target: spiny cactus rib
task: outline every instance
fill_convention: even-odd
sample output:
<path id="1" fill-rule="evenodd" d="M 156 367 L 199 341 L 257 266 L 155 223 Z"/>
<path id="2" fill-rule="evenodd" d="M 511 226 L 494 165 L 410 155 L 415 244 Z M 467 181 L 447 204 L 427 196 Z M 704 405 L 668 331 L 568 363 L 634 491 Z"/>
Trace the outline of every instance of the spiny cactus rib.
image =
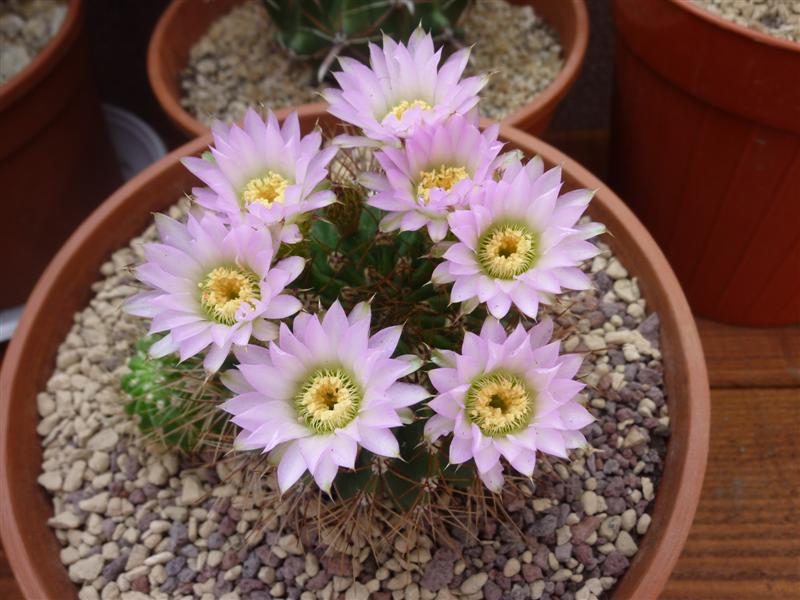
<path id="1" fill-rule="evenodd" d="M 266 9 L 278 29 L 278 40 L 292 55 L 319 61 L 318 80 L 322 80 L 339 54 L 348 54 L 364 59 L 367 55 L 365 49 L 366 43 L 379 41 L 383 33 L 397 40 L 406 40 L 416 27 L 420 25 L 438 39 L 452 39 L 461 36 L 456 24 L 473 0 L 263 0 Z"/>

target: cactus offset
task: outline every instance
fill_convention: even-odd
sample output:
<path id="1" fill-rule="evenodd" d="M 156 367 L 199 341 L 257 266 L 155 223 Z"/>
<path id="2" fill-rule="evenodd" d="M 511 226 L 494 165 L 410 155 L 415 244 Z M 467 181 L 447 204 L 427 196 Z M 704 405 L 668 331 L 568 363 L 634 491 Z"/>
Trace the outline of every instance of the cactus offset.
<path id="1" fill-rule="evenodd" d="M 460 16 L 473 0 L 263 0 L 268 13 L 278 29 L 278 40 L 291 54 L 308 59 L 321 61 L 317 76 L 320 81 L 324 78 L 335 58 L 343 53 L 361 58 L 367 57 L 366 46 L 368 42 L 380 41 L 382 32 L 396 40 L 406 40 L 419 24 L 437 39 L 451 40 L 460 36 L 457 26 Z"/>

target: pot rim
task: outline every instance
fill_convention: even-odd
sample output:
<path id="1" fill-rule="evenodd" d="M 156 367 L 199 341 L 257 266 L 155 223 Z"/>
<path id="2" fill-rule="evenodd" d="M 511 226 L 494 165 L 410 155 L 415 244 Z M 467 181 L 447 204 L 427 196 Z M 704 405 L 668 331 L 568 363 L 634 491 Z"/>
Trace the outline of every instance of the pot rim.
<path id="1" fill-rule="evenodd" d="M 739 24 L 715 14 L 691 2 L 684 0 L 667 0 L 676 7 L 685 11 L 713 25 L 721 28 L 733 33 L 747 37 L 758 43 L 773 46 L 780 49 L 800 53 L 800 42 L 794 42 L 790 40 L 773 36 Z"/>
<path id="2" fill-rule="evenodd" d="M 34 58 L 29 64 L 0 86 L 0 111 L 11 105 L 18 99 L 23 97 L 53 70 L 78 36 L 81 28 L 84 7 L 83 0 L 69 0 L 67 11 L 63 21 L 56 34 Z"/>
<path id="3" fill-rule="evenodd" d="M 687 537 L 700 497 L 709 444 L 709 394 L 707 374 L 700 339 L 690 309 L 672 270 L 654 240 L 623 202 L 606 186 L 575 161 L 540 140 L 508 126 L 501 127 L 501 137 L 512 145 L 524 148 L 529 155 L 539 154 L 549 163 L 566 165 L 565 178 L 598 191 L 595 201 L 620 240 L 627 239 L 631 246 L 626 252 L 628 261 L 638 263 L 637 274 L 646 276 L 653 288 L 645 290 L 649 301 L 655 297 L 661 302 L 657 307 L 663 328 L 674 338 L 669 369 L 677 375 L 668 377 L 672 418 L 685 418 L 685 436 L 670 438 L 660 492 L 656 496 L 650 533 L 614 591 L 615 600 L 657 596 L 667 581 Z M 62 247 L 40 279 L 29 300 L 0 371 L 0 530 L 13 571 L 24 594 L 31 598 L 53 598 L 52 566 L 61 564 L 56 552 L 57 542 L 52 535 L 53 555 L 49 559 L 36 552 L 36 536 L 28 531 L 30 525 L 18 516 L 30 507 L 31 492 L 52 509 L 50 495 L 38 486 L 35 479 L 16 477 L 9 467 L 18 448 L 11 447 L 10 432 L 19 430 L 17 415 L 12 414 L 11 393 L 24 381 L 30 381 L 31 369 L 49 372 L 53 356 L 65 335 L 45 323 L 40 324 L 51 302 L 69 292 L 78 298 L 80 289 L 66 289 L 75 269 L 91 269 L 91 276 L 118 244 L 110 224 L 123 218 L 133 222 L 129 198 L 140 188 L 167 185 L 182 157 L 200 153 L 211 141 L 210 133 L 185 144 L 157 162 L 123 186 L 90 215 Z M 32 393 L 27 410 L 37 425 L 39 418 Z M 50 532 L 46 522 L 32 524 L 34 533 Z M 36 346 L 52 349 L 37 357 Z M 68 580 L 64 567 L 59 581 Z M 673 485 L 666 494 L 665 481 Z M 34 430 L 37 443 L 42 442 Z"/>
<path id="4" fill-rule="evenodd" d="M 570 14 L 575 26 L 575 35 L 569 47 L 561 49 L 566 58 L 558 74 L 545 89 L 503 119 L 501 123 L 524 129 L 537 118 L 551 115 L 559 101 L 565 96 L 576 79 L 585 58 L 589 39 L 589 18 L 585 0 L 559 0 L 557 5 Z M 191 0 L 173 0 L 159 18 L 148 45 L 147 56 L 147 71 L 151 89 L 157 100 L 172 122 L 180 128 L 182 132 L 192 137 L 205 134 L 209 129 L 187 111 L 172 91 L 171 78 L 163 59 L 163 51 L 173 22 L 179 18 L 184 8 Z M 274 110 L 277 117 L 282 120 L 295 108 L 323 111 L 328 107 L 326 102 L 305 103 L 296 107 L 286 107 Z M 526 5 L 533 2 L 522 0 Z M 519 4 L 521 0 L 512 0 Z"/>

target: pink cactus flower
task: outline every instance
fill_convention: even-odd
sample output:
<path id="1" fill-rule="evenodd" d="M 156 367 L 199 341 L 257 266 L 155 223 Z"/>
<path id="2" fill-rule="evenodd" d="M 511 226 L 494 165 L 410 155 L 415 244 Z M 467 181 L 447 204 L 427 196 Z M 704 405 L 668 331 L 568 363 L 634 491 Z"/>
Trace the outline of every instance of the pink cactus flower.
<path id="1" fill-rule="evenodd" d="M 292 256 L 273 264 L 275 253 L 272 238 L 263 231 L 244 224 L 229 226 L 213 213 L 201 213 L 197 215 L 190 214 L 185 225 L 164 215 L 156 215 L 155 219 L 161 242 L 145 244 L 144 250 L 147 261 L 136 269 L 137 278 L 153 289 L 133 296 L 126 306 L 126 312 L 151 319 L 150 334 L 167 333 L 164 337 L 152 346 L 151 353 L 156 357 L 178 352 L 182 361 L 208 349 L 203 365 L 210 371 L 217 371 L 233 347 L 247 345 L 252 337 L 265 342 L 277 336 L 278 326 L 267 319 L 283 319 L 296 313 L 301 307 L 300 300 L 283 292 L 286 285 L 298 277 L 304 268 L 304 259 Z"/>
<path id="2" fill-rule="evenodd" d="M 459 239 L 443 255 L 444 260 L 435 270 L 432 277 L 434 283 L 453 283 L 451 301 L 465 303 L 468 310 L 485 302 L 489 312 L 498 319 L 506 316 L 512 304 L 522 313 L 535 319 L 540 302 L 549 303 L 553 295 L 569 290 L 588 289 L 591 280 L 578 268 L 580 263 L 596 255 L 600 251 L 587 240 L 603 232 L 605 228 L 595 223 L 577 224 L 593 195 L 592 191 L 580 189 L 558 196 L 562 185 L 560 166 L 544 172 L 542 160 L 537 157 L 524 166 L 518 162 L 507 165 L 500 182 L 490 182 L 470 195 L 468 209 L 454 211 L 448 218 L 450 231 Z"/>
<path id="3" fill-rule="evenodd" d="M 222 406 L 233 415 L 233 422 L 242 428 L 236 443 L 240 449 L 261 449 L 278 463 L 277 475 L 280 489 L 285 492 L 308 470 L 322 491 L 329 491 L 339 468 L 354 468 L 358 447 L 364 447 L 378 456 L 399 457 L 399 444 L 390 429 L 403 425 L 406 408 L 430 396 L 421 386 L 397 381 L 421 367 L 421 360 L 413 356 L 392 357 L 400 337 L 402 326 L 386 328 L 370 336 L 371 311 L 367 303 L 358 304 L 348 315 L 336 301 L 321 319 L 316 315 L 301 313 L 295 317 L 292 329 L 281 323 L 279 339 L 267 349 L 251 346 L 237 351 L 239 367 L 224 374 L 223 380 L 237 395 Z"/>
<path id="4" fill-rule="evenodd" d="M 465 334 L 461 354 L 450 351 L 439 351 L 437 360 L 442 367 L 429 371 L 429 377 L 438 394 L 428 404 L 435 413 L 426 423 L 425 437 L 432 442 L 445 435 L 452 434 L 448 458 L 452 464 L 461 464 L 472 459 L 483 482 L 492 491 L 500 491 L 504 480 L 501 456 L 517 471 L 528 478 L 533 475 L 537 451 L 567 459 L 567 450 L 586 444 L 580 430 L 594 420 L 591 414 L 574 399 L 584 385 L 573 379 L 583 360 L 578 354 L 559 355 L 559 342 L 549 342 L 553 332 L 552 321 L 545 321 L 527 331 L 520 325 L 508 336 L 497 319 L 488 316 L 479 335 L 469 332 Z"/>
<path id="5" fill-rule="evenodd" d="M 190 157 L 183 160 L 183 164 L 206 184 L 209 188 L 194 188 L 193 193 L 201 206 L 224 215 L 232 222 L 244 221 L 254 224 L 283 227 L 281 240 L 285 242 L 299 241 L 300 235 L 296 222 L 304 214 L 335 202 L 335 194 L 326 187 L 327 167 L 337 150 L 332 146 L 321 150 L 322 137 L 318 130 L 302 137 L 296 112 L 289 115 L 281 128 L 273 112 L 269 112 L 266 122 L 251 108 L 245 115 L 242 126 L 217 123 L 212 127 L 214 145 L 209 148 L 213 160 Z"/>

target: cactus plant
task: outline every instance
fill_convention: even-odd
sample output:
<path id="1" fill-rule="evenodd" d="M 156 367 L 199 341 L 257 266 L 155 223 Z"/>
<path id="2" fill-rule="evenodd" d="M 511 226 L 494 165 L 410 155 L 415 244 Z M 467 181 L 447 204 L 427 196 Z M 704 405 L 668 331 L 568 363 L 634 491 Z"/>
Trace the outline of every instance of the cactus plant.
<path id="1" fill-rule="evenodd" d="M 457 25 L 460 17 L 472 0 L 263 0 L 266 8 L 277 28 L 279 41 L 291 54 L 308 59 L 321 61 L 317 76 L 320 81 L 325 77 L 332 62 L 339 55 L 344 53 L 365 58 L 367 42 L 376 41 L 384 33 L 397 40 L 406 40 L 415 28 L 420 25 L 437 39 L 455 39 L 460 35 Z"/>

